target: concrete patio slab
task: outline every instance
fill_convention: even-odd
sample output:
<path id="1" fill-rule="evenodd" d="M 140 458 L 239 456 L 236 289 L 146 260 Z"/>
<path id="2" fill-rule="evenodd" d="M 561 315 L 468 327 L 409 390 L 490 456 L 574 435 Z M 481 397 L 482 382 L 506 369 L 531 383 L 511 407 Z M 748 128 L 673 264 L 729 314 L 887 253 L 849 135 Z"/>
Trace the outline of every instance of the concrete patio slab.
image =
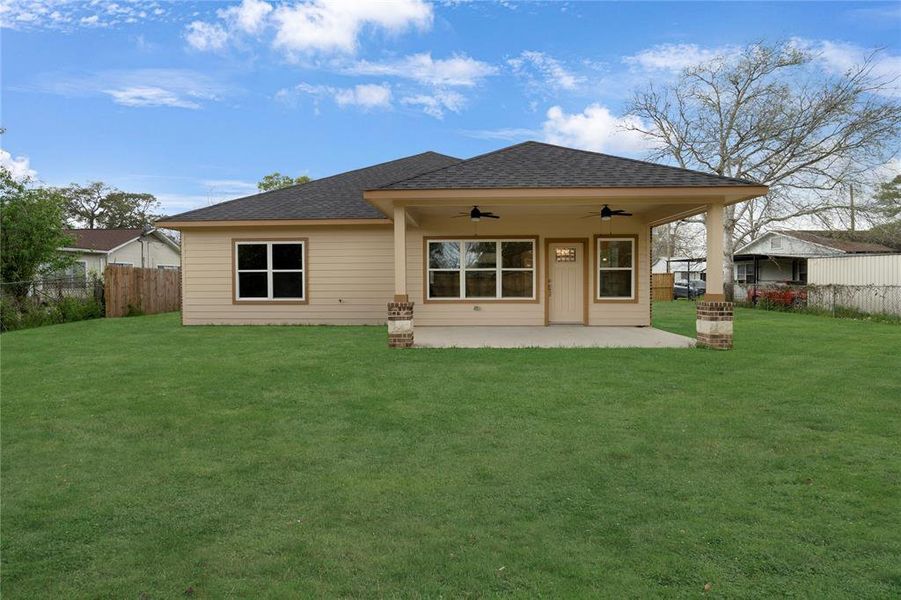
<path id="1" fill-rule="evenodd" d="M 526 348 L 530 347 L 547 348 L 567 347 L 572 348 L 604 347 L 613 348 L 631 347 L 648 348 L 687 348 L 696 346 L 694 339 L 649 327 L 598 327 L 557 325 L 548 327 L 506 326 L 469 327 L 465 326 L 447 327 L 415 327 L 415 347 L 432 348 Z"/>

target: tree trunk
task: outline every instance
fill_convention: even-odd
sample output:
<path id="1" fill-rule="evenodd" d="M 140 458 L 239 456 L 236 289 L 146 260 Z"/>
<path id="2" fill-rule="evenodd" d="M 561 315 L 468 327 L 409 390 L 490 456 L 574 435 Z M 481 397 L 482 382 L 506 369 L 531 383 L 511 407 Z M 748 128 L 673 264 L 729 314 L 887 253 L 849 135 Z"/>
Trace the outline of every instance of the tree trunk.
<path id="1" fill-rule="evenodd" d="M 729 302 L 734 301 L 733 267 L 734 261 L 733 259 L 735 239 L 735 205 L 725 206 L 724 225 L 724 231 L 723 250 L 724 254 L 723 265 L 723 283 L 725 300 Z"/>

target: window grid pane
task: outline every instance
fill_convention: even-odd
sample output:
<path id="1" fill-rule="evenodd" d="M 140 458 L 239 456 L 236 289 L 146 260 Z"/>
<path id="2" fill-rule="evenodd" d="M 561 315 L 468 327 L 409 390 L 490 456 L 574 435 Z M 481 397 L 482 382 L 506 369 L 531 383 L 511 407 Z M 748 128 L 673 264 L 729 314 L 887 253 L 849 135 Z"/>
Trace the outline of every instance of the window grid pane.
<path id="1" fill-rule="evenodd" d="M 620 239 L 598 238 L 597 250 L 598 274 L 596 294 L 598 299 L 617 299 L 628 300 L 634 298 L 634 259 L 635 243 L 634 239 Z"/>
<path id="2" fill-rule="evenodd" d="M 236 269 L 236 286 L 235 295 L 238 300 L 305 300 L 305 282 L 304 278 L 305 242 L 284 241 L 286 242 L 244 242 L 236 243 L 237 264 Z M 284 268 L 275 268 L 276 264 Z"/>
<path id="3" fill-rule="evenodd" d="M 495 300 L 504 298 L 535 299 L 535 240 L 470 240 L 452 240 L 429 241 L 427 256 L 427 297 L 431 299 L 470 299 Z"/>

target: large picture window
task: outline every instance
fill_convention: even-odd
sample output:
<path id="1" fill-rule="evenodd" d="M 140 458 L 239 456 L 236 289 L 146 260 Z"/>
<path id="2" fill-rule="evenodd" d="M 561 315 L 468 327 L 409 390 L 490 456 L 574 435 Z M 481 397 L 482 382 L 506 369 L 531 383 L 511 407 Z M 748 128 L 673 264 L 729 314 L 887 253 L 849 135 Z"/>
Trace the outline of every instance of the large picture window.
<path id="1" fill-rule="evenodd" d="M 235 241 L 235 300 L 240 301 L 289 301 L 302 302 L 306 300 L 305 278 L 306 242 L 301 240 L 288 240 L 284 241 Z"/>
<path id="2" fill-rule="evenodd" d="M 636 299 L 635 280 L 636 239 L 632 237 L 597 237 L 597 279 L 596 300 L 632 300 Z"/>
<path id="3" fill-rule="evenodd" d="M 490 300 L 494 299 L 535 300 L 535 279 L 536 245 L 534 239 L 479 240 L 428 240 L 427 245 L 427 298 L 431 300 Z"/>

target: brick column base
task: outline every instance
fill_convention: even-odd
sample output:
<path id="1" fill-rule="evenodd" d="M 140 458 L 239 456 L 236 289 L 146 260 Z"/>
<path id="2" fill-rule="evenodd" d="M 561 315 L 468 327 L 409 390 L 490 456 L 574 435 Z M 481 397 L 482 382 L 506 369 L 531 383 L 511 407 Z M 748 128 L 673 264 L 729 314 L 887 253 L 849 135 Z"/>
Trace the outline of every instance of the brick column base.
<path id="1" fill-rule="evenodd" d="M 388 346 L 391 348 L 407 348 L 412 347 L 414 342 L 413 313 L 414 302 L 388 302 L 388 309 L 387 325 L 388 329 Z"/>
<path id="2" fill-rule="evenodd" d="M 698 346 L 724 350 L 733 348 L 733 303 L 718 301 L 698 301 L 696 308 L 696 320 L 697 342 Z"/>

